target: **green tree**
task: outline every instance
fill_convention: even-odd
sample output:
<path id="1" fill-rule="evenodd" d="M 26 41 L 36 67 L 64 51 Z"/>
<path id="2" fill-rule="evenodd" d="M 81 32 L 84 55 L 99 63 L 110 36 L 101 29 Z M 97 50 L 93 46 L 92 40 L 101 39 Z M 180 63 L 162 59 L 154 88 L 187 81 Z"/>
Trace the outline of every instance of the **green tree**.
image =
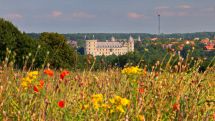
<path id="1" fill-rule="evenodd" d="M 48 57 L 47 62 L 51 64 L 50 65 L 56 68 L 73 68 L 75 66 L 77 59 L 76 51 L 68 44 L 67 43 L 66 38 L 64 36 L 57 33 L 49 33 L 46 32 L 42 33 L 39 39 L 40 44 L 41 42 L 42 48 L 47 48 L 47 52 L 49 52 L 50 53 Z"/>
<path id="2" fill-rule="evenodd" d="M 16 53 L 15 60 L 12 60 L 15 62 L 15 66 L 20 68 L 21 67 L 23 66 L 23 56 L 25 56 L 29 54 L 30 52 L 32 55 L 34 54 L 36 50 L 37 42 L 32 39 L 26 35 L 27 34 L 21 32 L 11 23 L 10 22 L 3 19 L 0 19 L 0 46 L 1 50 L 0 53 L 0 60 L 2 60 L 5 58 L 6 54 L 6 49 L 10 50 L 12 53 Z"/>

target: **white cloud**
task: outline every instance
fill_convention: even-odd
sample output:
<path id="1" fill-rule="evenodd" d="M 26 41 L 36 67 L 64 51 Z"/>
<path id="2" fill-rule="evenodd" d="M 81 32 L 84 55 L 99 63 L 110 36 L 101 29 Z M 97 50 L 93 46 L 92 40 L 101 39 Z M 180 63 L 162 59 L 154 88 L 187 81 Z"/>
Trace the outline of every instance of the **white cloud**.
<path id="1" fill-rule="evenodd" d="M 134 12 L 130 12 L 127 14 L 128 18 L 135 19 L 140 19 L 144 18 L 144 15 L 139 13 Z"/>
<path id="2" fill-rule="evenodd" d="M 51 14 L 52 17 L 58 17 L 62 15 L 62 12 L 58 11 L 53 11 Z"/>

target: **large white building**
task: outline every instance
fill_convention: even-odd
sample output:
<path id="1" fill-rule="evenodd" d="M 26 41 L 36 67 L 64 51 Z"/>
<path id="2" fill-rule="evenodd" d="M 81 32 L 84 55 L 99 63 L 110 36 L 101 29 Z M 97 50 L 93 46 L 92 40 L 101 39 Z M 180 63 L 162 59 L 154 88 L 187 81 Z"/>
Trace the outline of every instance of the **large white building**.
<path id="1" fill-rule="evenodd" d="M 129 41 L 116 41 L 116 40 L 113 36 L 111 40 L 112 41 L 107 41 L 103 42 L 96 40 L 86 40 L 85 50 L 85 54 L 90 54 L 94 56 L 99 56 L 103 55 L 106 56 L 115 54 L 116 55 L 121 55 L 125 54 L 129 52 L 133 52 L 134 50 L 134 41 L 133 37 L 130 36 L 128 40 Z"/>

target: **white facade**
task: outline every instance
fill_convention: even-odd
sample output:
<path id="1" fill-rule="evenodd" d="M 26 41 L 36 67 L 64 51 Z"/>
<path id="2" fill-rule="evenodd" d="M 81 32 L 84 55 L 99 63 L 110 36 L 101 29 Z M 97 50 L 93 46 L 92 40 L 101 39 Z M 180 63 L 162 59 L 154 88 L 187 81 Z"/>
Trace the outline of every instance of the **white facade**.
<path id="1" fill-rule="evenodd" d="M 86 40 L 85 50 L 85 54 L 90 54 L 94 56 L 100 56 L 104 55 L 106 56 L 115 54 L 116 55 L 123 55 L 129 52 L 133 52 L 134 50 L 134 39 L 130 36 L 128 41 L 127 42 L 123 42 L 115 41 L 117 40 L 113 37 L 112 36 L 111 41 L 101 42 L 100 42 L 97 40 Z"/>

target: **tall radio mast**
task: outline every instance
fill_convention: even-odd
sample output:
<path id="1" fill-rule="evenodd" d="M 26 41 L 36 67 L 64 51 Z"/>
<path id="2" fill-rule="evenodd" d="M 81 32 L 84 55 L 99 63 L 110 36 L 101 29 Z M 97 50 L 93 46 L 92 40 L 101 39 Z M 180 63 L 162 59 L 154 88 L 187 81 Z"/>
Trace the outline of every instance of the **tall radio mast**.
<path id="1" fill-rule="evenodd" d="M 160 34 L 160 16 L 162 15 L 158 14 L 157 17 L 158 15 L 158 34 Z"/>

